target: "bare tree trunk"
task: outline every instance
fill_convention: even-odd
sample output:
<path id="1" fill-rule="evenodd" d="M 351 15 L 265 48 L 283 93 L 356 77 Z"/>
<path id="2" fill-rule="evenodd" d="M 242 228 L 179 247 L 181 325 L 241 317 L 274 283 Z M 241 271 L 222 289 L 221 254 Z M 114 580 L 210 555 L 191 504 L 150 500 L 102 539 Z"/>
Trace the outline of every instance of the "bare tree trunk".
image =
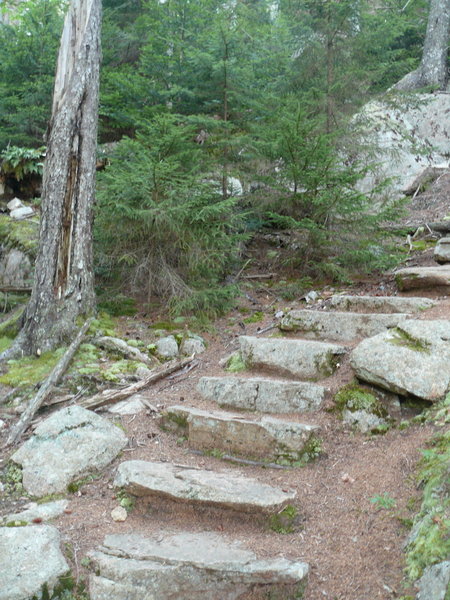
<path id="1" fill-rule="evenodd" d="M 432 86 L 440 90 L 446 89 L 448 81 L 448 75 L 447 62 L 450 26 L 450 0 L 431 0 L 426 34 L 421 64 L 419 68 L 403 77 L 394 87 L 394 89 L 405 91 L 410 91 L 428 86 Z"/>
<path id="2" fill-rule="evenodd" d="M 58 59 L 47 149 L 44 167 L 39 249 L 36 264 L 34 285 L 21 330 L 8 356 L 20 353 L 31 354 L 51 349 L 71 336 L 75 330 L 77 316 L 91 314 L 95 304 L 92 257 L 92 225 L 95 184 L 99 74 L 100 58 L 101 0 L 72 0 L 64 25 Z"/>

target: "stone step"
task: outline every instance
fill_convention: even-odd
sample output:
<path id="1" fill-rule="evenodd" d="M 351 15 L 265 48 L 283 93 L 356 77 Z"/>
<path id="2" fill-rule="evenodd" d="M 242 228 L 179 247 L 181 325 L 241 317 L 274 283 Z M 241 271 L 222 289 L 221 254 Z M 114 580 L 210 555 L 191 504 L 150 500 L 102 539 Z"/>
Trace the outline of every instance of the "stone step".
<path id="1" fill-rule="evenodd" d="M 243 456 L 252 459 L 259 459 L 270 462 L 293 463 L 306 462 L 317 455 L 318 443 L 317 435 L 320 430 L 318 426 L 283 421 L 272 417 L 262 417 L 257 420 L 252 420 L 221 411 L 210 412 L 183 406 L 172 406 L 167 409 L 161 418 L 161 424 L 164 428 L 175 432 L 180 435 L 186 436 L 190 446 L 204 450 L 219 450 L 231 455 Z"/>
<path id="2" fill-rule="evenodd" d="M 296 495 L 295 491 L 285 491 L 237 474 L 235 470 L 211 471 L 193 468 L 177 466 L 167 463 L 148 462 L 137 460 L 122 462 L 118 469 L 114 482 L 115 488 L 122 488 L 134 495 L 142 497 L 158 497 L 191 504 L 195 506 L 214 506 L 220 508 L 227 508 L 247 512 L 270 513 L 282 510 L 284 506 L 294 500 Z"/>
<path id="3" fill-rule="evenodd" d="M 225 377 L 202 377 L 199 381 L 197 389 L 204 399 L 215 402 L 221 406 L 265 413 L 282 413 L 312 411 L 319 409 L 324 399 L 325 393 L 325 387 L 308 382 L 298 382 L 261 378 Z"/>
<path id="4" fill-rule="evenodd" d="M 400 313 L 382 314 L 370 314 L 347 312 L 333 312 L 306 310 L 292 310 L 281 319 L 280 329 L 284 331 L 292 331 L 300 333 L 303 337 L 315 339 L 328 339 L 342 341 L 348 341 L 373 336 L 389 328 L 397 325 L 409 317 L 409 315 Z"/>
<path id="5" fill-rule="evenodd" d="M 359 379 L 379 386 L 390 391 L 403 395 L 412 395 L 430 401 L 436 401 L 442 399 L 450 389 L 450 321 L 440 320 L 431 321 L 419 320 L 409 320 L 402 323 L 396 328 L 363 341 L 353 351 L 350 358 L 351 365 Z"/>
<path id="6" fill-rule="evenodd" d="M 450 265 L 443 266 L 414 267 L 398 270 L 395 275 L 395 279 L 398 287 L 401 291 L 405 290 L 431 288 L 442 288 L 450 291 Z"/>
<path id="7" fill-rule="evenodd" d="M 413 313 L 422 311 L 437 305 L 432 299 L 419 297 L 378 296 L 333 295 L 330 300 L 331 308 L 345 311 L 378 312 L 383 313 Z"/>
<path id="8" fill-rule="evenodd" d="M 241 355 L 247 367 L 253 369 L 263 368 L 284 375 L 293 376 L 298 378 L 315 380 L 332 375 L 338 365 L 338 356 L 345 353 L 345 348 L 339 345 L 322 342 L 274 338 L 262 338 L 247 336 L 239 337 Z"/>
<path id="9" fill-rule="evenodd" d="M 248 597 L 259 599 L 268 598 L 290 600 L 302 597 L 307 583 L 309 568 L 307 564 L 280 558 L 259 558 L 252 552 L 243 548 L 239 542 L 232 542 L 224 536 L 214 532 L 166 532 L 162 531 L 149 538 L 137 533 L 108 535 L 99 549 L 89 553 L 91 574 L 89 587 L 91 600 L 141 600 L 145 599 L 166 600 L 182 599 L 205 600 L 235 600 Z"/>

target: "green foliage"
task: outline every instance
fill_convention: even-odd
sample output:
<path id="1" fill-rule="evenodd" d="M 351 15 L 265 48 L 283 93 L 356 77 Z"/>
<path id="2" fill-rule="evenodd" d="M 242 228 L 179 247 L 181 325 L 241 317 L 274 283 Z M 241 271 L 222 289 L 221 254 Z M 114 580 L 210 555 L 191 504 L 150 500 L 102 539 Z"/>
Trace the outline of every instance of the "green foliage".
<path id="1" fill-rule="evenodd" d="M 298 519 L 298 511 L 295 507 L 291 505 L 287 505 L 283 510 L 275 514 L 270 516 L 269 521 L 269 525 L 270 529 L 278 533 L 283 534 L 289 534 L 294 532 L 298 530 L 296 526 Z"/>
<path id="2" fill-rule="evenodd" d="M 246 370 L 246 366 L 241 354 L 238 352 L 231 355 L 225 367 L 226 371 L 233 373 L 241 372 Z"/>
<path id="3" fill-rule="evenodd" d="M 7 176 L 13 176 L 17 181 L 21 181 L 26 175 L 35 174 L 42 175 L 43 161 L 45 152 L 45 148 L 33 149 L 7 145 L 9 146 L 0 153 L 1 164 L 0 173 Z"/>
<path id="4" fill-rule="evenodd" d="M 376 397 L 365 388 L 353 383 L 351 383 L 341 388 L 335 396 L 334 400 L 337 409 L 341 412 L 346 409 L 352 412 L 363 410 L 382 418 L 387 417 L 387 411 Z"/>
<path id="5" fill-rule="evenodd" d="M 34 218 L 21 220 L 12 220 L 7 214 L 0 214 L 0 237 L 2 245 L 7 248 L 14 248 L 20 250 L 31 257 L 35 257 L 37 252 L 38 242 L 39 221 L 38 217 Z"/>
<path id="6" fill-rule="evenodd" d="M 370 498 L 370 502 L 375 505 L 376 508 L 380 509 L 389 510 L 396 507 L 396 500 L 392 497 L 386 492 L 382 495 L 376 495 Z"/>
<path id="7" fill-rule="evenodd" d="M 260 311 L 255 311 L 252 315 L 243 319 L 243 322 L 247 324 L 256 323 L 261 322 L 264 318 L 264 313 Z"/>
<path id="8" fill-rule="evenodd" d="M 137 313 L 136 300 L 119 293 L 115 295 L 111 298 L 111 296 L 100 298 L 97 305 L 100 310 L 105 312 L 114 317 L 121 316 L 133 316 Z"/>
<path id="9" fill-rule="evenodd" d="M 407 547 L 407 574 L 413 580 L 419 579 L 426 567 L 447 559 L 450 554 L 450 474 L 449 470 L 450 460 L 450 432 L 448 431 L 436 438 L 431 448 L 422 451 L 423 458 L 419 477 L 423 486 L 423 498 L 421 509 L 414 522 L 413 533 Z"/>
<path id="10" fill-rule="evenodd" d="M 111 159 L 111 164 L 99 178 L 99 204 L 95 231 L 100 257 L 98 268 L 102 276 L 119 276 L 137 289 L 169 299 L 177 299 L 173 307 L 180 312 L 225 310 L 236 290 L 230 286 L 221 286 L 220 281 L 237 257 L 238 229 L 239 223 L 235 213 L 236 201 L 232 198 L 223 199 L 215 190 L 214 184 L 203 181 L 199 172 L 202 165 L 198 147 L 192 142 L 193 134 L 192 128 L 175 116 L 164 114 L 142 127 L 136 139 L 125 139 L 120 143 Z"/>

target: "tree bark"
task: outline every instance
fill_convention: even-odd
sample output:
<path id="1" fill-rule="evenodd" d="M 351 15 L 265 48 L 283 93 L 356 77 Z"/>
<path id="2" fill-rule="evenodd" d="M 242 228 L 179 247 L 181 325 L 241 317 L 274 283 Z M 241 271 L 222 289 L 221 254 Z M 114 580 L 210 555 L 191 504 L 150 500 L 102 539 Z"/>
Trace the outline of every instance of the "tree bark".
<path id="1" fill-rule="evenodd" d="M 34 285 L 21 330 L 7 357 L 20 353 L 31 354 L 52 349 L 72 336 L 76 326 L 77 316 L 92 314 L 95 304 L 92 257 L 92 224 L 95 183 L 98 108 L 99 68 L 101 56 L 100 41 L 101 15 L 101 0 L 72 0 L 64 25 L 58 59 L 43 178 L 42 207 L 39 248 L 36 261 Z"/>
<path id="2" fill-rule="evenodd" d="M 428 86 L 432 86 L 440 90 L 444 90 L 448 82 L 448 76 L 447 61 L 450 25 L 450 0 L 431 0 L 426 34 L 423 51 L 422 60 L 419 68 L 403 77 L 393 88 L 402 91 L 411 91 Z"/>

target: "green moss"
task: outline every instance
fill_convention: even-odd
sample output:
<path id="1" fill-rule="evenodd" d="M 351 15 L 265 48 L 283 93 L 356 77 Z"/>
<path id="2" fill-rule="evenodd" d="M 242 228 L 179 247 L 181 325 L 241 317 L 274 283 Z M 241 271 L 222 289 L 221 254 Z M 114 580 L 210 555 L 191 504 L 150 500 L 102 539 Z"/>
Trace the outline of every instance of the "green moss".
<path id="1" fill-rule="evenodd" d="M 175 412 L 167 412 L 163 414 L 161 425 L 162 430 L 182 430 L 182 432 L 187 431 L 188 427 L 188 420 L 186 415 Z"/>
<path id="2" fill-rule="evenodd" d="M 260 322 L 264 319 L 264 313 L 260 311 L 255 311 L 252 315 L 243 319 L 243 322 L 247 324 L 255 323 Z"/>
<path id="3" fill-rule="evenodd" d="M 112 317 L 106 312 L 101 312 L 96 319 L 93 320 L 90 327 L 88 331 L 88 335 L 104 335 L 114 337 L 115 335 L 115 328 L 116 324 Z"/>
<path id="4" fill-rule="evenodd" d="M 130 495 L 126 492 L 124 490 L 120 490 L 117 494 L 117 497 L 119 501 L 120 506 L 126 509 L 127 513 L 131 513 L 135 507 L 136 499 L 135 497 Z"/>
<path id="5" fill-rule="evenodd" d="M 98 474 L 89 474 L 84 477 L 72 482 L 68 484 L 67 489 L 68 492 L 73 494 L 77 492 L 85 485 L 99 478 L 101 476 Z"/>
<path id="6" fill-rule="evenodd" d="M 334 399 L 337 410 L 341 413 L 345 410 L 348 410 L 354 412 L 362 410 L 375 415 L 381 418 L 385 418 L 388 416 L 386 410 L 380 401 L 371 393 L 366 389 L 354 383 L 352 383 L 345 386 L 339 390 Z"/>
<path id="7" fill-rule="evenodd" d="M 22 467 L 14 462 L 10 461 L 3 470 L 0 474 L 0 480 L 3 484 L 5 494 L 13 496 L 20 496 L 24 494 L 24 489 L 22 483 Z"/>
<path id="8" fill-rule="evenodd" d="M 105 381 L 118 382 L 125 376 L 128 374 L 134 373 L 138 367 L 141 363 L 135 361 L 129 360 L 120 360 L 115 362 L 108 368 L 100 372 L 100 375 Z"/>
<path id="9" fill-rule="evenodd" d="M 4 351 L 8 348 L 9 348 L 12 342 L 12 339 L 7 337 L 0 337 L 0 353 Z"/>
<path id="10" fill-rule="evenodd" d="M 0 377 L 0 383 L 13 387 L 26 387 L 35 385 L 46 378 L 50 373 L 58 361 L 64 353 L 66 349 L 63 347 L 51 352 L 44 353 L 39 357 L 35 357 L 29 356 L 14 360 L 7 361 L 7 372 Z"/>
<path id="11" fill-rule="evenodd" d="M 16 520 L 15 521 L 11 521 L 7 522 L 4 526 L 9 527 L 21 527 L 26 526 L 29 524 L 28 521 L 24 521 Z"/>
<path id="12" fill-rule="evenodd" d="M 112 298 L 104 299 L 100 299 L 98 303 L 98 308 L 103 311 L 115 317 L 120 316 L 134 316 L 138 311 L 136 305 L 136 300 L 120 294 Z"/>
<path id="13" fill-rule="evenodd" d="M 11 219 L 7 214 L 0 214 L 0 238 L 4 247 L 18 249 L 29 256 L 34 258 L 36 256 L 38 244 L 39 218 L 35 217 L 28 219 L 19 220 Z"/>
<path id="14" fill-rule="evenodd" d="M 226 371 L 233 373 L 244 371 L 246 369 L 246 365 L 241 355 L 238 351 L 237 353 L 232 354 L 228 361 L 225 368 Z"/>
<path id="15" fill-rule="evenodd" d="M 24 307 L 19 307 L 9 316 L 2 322 L 0 324 L 0 337 L 6 336 L 4 337 L 14 338 L 18 334 L 20 327 L 20 322 L 22 315 L 24 311 Z"/>
<path id="16" fill-rule="evenodd" d="M 27 302 L 29 298 L 29 294 L 14 294 L 10 293 L 0 292 L 0 311 L 4 313 L 8 313 L 9 312 L 18 306 L 23 304 Z"/>
<path id="17" fill-rule="evenodd" d="M 49 589 L 47 583 L 44 583 L 39 597 L 33 596 L 32 600 L 89 600 L 89 595 L 83 582 L 81 581 L 77 583 L 70 572 L 68 574 L 61 576 L 51 592 Z"/>
<path id="18" fill-rule="evenodd" d="M 296 523 L 298 519 L 298 512 L 296 508 L 291 505 L 287 505 L 283 510 L 276 514 L 270 516 L 269 521 L 269 525 L 270 529 L 278 533 L 283 534 L 287 534 L 292 533 L 297 530 Z"/>
<path id="19" fill-rule="evenodd" d="M 403 330 L 399 328 L 395 328 L 390 331 L 394 337 L 391 337 L 388 341 L 392 344 L 401 346 L 417 352 L 430 353 L 430 344 L 423 340 L 414 337 Z"/>
<path id="20" fill-rule="evenodd" d="M 322 451 L 322 440 L 312 434 L 307 442 L 299 452 L 294 452 L 287 447 L 281 448 L 278 454 L 275 463 L 283 466 L 298 467 L 302 467 L 313 460 L 319 457 Z"/>
<path id="21" fill-rule="evenodd" d="M 406 559 L 408 576 L 414 581 L 422 575 L 425 568 L 431 565 L 448 559 L 450 555 L 450 430 L 442 435 L 435 439 L 431 448 L 422 451 L 423 456 L 419 478 L 423 486 L 423 498 L 420 512 L 415 519 L 413 528 L 414 534 L 408 546 Z"/>
<path id="22" fill-rule="evenodd" d="M 175 322 L 176 321 L 160 321 L 149 325 L 150 330 L 151 329 L 157 330 L 172 331 L 179 330 L 180 328 L 180 324 Z"/>

